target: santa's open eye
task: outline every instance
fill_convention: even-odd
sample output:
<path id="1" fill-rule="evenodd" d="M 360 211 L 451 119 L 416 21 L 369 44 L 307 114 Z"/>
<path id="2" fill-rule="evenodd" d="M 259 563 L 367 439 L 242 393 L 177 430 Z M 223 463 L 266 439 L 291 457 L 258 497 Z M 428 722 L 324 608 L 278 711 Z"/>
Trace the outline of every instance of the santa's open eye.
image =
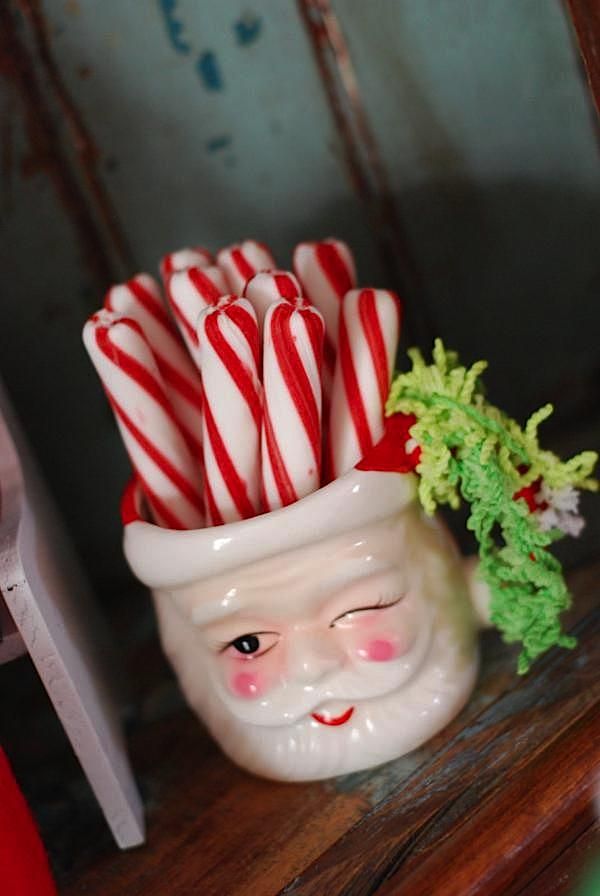
<path id="1" fill-rule="evenodd" d="M 338 616 L 330 622 L 330 627 L 338 626 L 342 627 L 346 624 L 350 624 L 358 618 L 362 614 L 385 609 L 399 604 L 405 596 L 405 594 L 401 594 L 389 598 L 383 597 L 375 603 L 367 606 L 360 606 L 346 611 Z"/>
<path id="2" fill-rule="evenodd" d="M 231 645 L 239 652 L 243 654 L 253 654 L 258 652 L 260 648 L 260 641 L 258 636 L 254 634 L 247 635 L 244 635 L 234 640 Z"/>
<path id="3" fill-rule="evenodd" d="M 258 632 L 244 634 L 234 639 L 224 646 L 223 650 L 228 654 L 232 656 L 245 657 L 249 658 L 261 656 L 270 650 L 277 642 L 279 638 L 278 634 L 274 632 Z"/>

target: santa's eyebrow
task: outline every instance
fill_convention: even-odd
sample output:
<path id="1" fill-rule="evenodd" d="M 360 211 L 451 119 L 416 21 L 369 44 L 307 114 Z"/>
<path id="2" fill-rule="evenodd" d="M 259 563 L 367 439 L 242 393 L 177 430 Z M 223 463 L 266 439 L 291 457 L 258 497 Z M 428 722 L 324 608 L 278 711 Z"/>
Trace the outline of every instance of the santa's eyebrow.
<path id="1" fill-rule="evenodd" d="M 368 569 L 361 575 L 352 575 L 347 579 L 343 579 L 335 583 L 335 587 L 330 593 L 330 598 L 332 601 L 339 597 L 351 596 L 354 591 L 362 588 L 367 585 L 371 585 L 377 588 L 378 583 L 381 582 L 381 593 L 388 594 L 395 593 L 399 593 L 400 587 L 391 586 L 385 587 L 385 583 L 388 582 L 391 576 L 397 577 L 399 571 L 388 564 L 380 564 L 376 562 L 373 567 Z"/>
<path id="2" fill-rule="evenodd" d="M 218 622 L 233 615 L 241 609 L 241 601 L 237 598 L 224 598 L 223 600 L 216 602 L 197 604 L 191 608 L 191 619 L 194 624 L 200 626 L 204 626 Z"/>

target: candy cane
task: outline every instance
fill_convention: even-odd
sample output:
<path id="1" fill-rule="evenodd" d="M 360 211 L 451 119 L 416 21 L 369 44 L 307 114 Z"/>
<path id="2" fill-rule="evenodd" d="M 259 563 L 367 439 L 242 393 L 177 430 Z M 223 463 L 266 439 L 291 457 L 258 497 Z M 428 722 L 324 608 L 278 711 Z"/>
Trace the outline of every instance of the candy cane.
<path id="1" fill-rule="evenodd" d="M 167 397 L 166 390 L 153 354 L 138 323 L 115 313 L 103 310 L 88 320 L 83 329 L 84 344 L 101 380 L 117 421 L 126 448 L 155 520 L 160 525 L 174 529 L 192 529 L 204 525 L 203 506 L 196 464 L 189 450 Z"/>
<path id="2" fill-rule="evenodd" d="M 106 293 L 104 304 L 105 308 L 137 321 L 142 329 L 156 359 L 165 387 L 167 395 L 172 405 L 180 428 L 193 454 L 200 464 L 201 457 L 202 411 L 202 388 L 200 376 L 188 354 L 163 304 L 158 285 L 154 279 L 146 274 L 139 274 L 125 283 L 114 286 Z"/>
<path id="3" fill-rule="evenodd" d="M 217 253 L 217 263 L 224 273 L 232 293 L 241 296 L 248 280 L 261 270 L 273 270 L 277 265 L 269 250 L 265 245 L 252 240 L 247 240 L 240 244 L 235 244 L 221 250 Z"/>
<path id="4" fill-rule="evenodd" d="M 200 317 L 198 331 L 201 370 L 204 389 L 203 442 L 206 502 L 210 521 L 215 525 L 247 518 L 259 513 L 260 474 L 259 445 L 262 413 L 261 406 L 261 388 L 258 378 L 259 336 L 256 315 L 248 300 L 228 296 L 221 298 L 216 306 L 207 308 Z"/>
<path id="5" fill-rule="evenodd" d="M 327 341 L 331 347 L 326 353 L 326 358 L 331 366 L 337 343 L 338 322 L 340 305 L 346 293 L 356 286 L 356 269 L 352 253 L 345 243 L 334 239 L 329 239 L 324 241 L 300 243 L 294 251 L 293 264 L 295 273 L 303 287 L 303 293 L 322 314 L 324 319 Z"/>
<path id="6" fill-rule="evenodd" d="M 176 322 L 192 357 L 196 360 L 197 349 L 198 345 L 197 326 L 199 316 L 204 309 L 217 303 L 220 297 L 228 292 L 224 275 L 220 268 L 215 266 L 203 267 L 192 266 L 184 270 L 173 273 L 168 282 L 168 299 Z"/>
<path id="7" fill-rule="evenodd" d="M 384 411 L 389 389 L 398 342 L 401 318 L 401 306 L 398 297 L 393 293 L 385 290 L 359 289 L 347 293 L 342 304 L 339 326 L 339 340 L 331 409 L 330 448 L 334 478 L 338 477 L 354 466 L 382 436 L 384 431 Z"/>
<path id="8" fill-rule="evenodd" d="M 262 331 L 265 315 L 269 306 L 283 298 L 293 302 L 298 297 L 303 296 L 299 282 L 293 274 L 283 271 L 263 271 L 254 275 L 246 284 L 244 290 L 244 295 L 251 303 L 256 311 L 259 327 Z"/>
<path id="9" fill-rule="evenodd" d="M 263 373 L 264 397 L 262 441 L 262 469 L 263 501 L 266 511 L 290 504 L 318 488 L 320 484 L 321 462 L 321 372 L 324 332 L 324 323 L 321 315 L 314 307 L 283 300 L 271 305 L 266 313 L 264 329 Z"/>
<path id="10" fill-rule="evenodd" d="M 166 255 L 161 260 L 159 267 L 162 280 L 165 285 L 169 277 L 174 273 L 193 266 L 203 267 L 207 267 L 213 264 L 214 260 L 210 252 L 203 247 L 186 247 Z"/>

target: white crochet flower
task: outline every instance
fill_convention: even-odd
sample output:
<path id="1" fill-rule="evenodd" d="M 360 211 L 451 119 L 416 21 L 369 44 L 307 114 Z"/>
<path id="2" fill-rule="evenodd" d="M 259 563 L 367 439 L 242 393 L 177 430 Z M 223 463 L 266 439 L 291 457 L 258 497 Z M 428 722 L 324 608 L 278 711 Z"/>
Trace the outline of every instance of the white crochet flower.
<path id="1" fill-rule="evenodd" d="M 569 535 L 576 537 L 580 534 L 585 524 L 584 519 L 578 512 L 580 493 L 570 485 L 560 489 L 552 489 L 542 482 L 541 487 L 536 497 L 536 503 L 542 507 L 535 512 L 541 530 L 546 531 L 556 528 Z"/>

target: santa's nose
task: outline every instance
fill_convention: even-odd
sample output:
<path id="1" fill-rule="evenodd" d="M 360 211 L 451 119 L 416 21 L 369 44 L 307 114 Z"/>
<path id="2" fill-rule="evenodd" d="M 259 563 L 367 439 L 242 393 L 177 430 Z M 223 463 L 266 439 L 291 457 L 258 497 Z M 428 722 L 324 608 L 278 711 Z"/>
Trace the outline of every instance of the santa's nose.
<path id="1" fill-rule="evenodd" d="M 291 679 L 306 684 L 313 684 L 319 681 L 340 667 L 344 661 L 345 656 L 344 652 L 327 633 L 319 634 L 312 632 L 296 633 L 289 647 L 288 654 L 288 673 Z"/>

